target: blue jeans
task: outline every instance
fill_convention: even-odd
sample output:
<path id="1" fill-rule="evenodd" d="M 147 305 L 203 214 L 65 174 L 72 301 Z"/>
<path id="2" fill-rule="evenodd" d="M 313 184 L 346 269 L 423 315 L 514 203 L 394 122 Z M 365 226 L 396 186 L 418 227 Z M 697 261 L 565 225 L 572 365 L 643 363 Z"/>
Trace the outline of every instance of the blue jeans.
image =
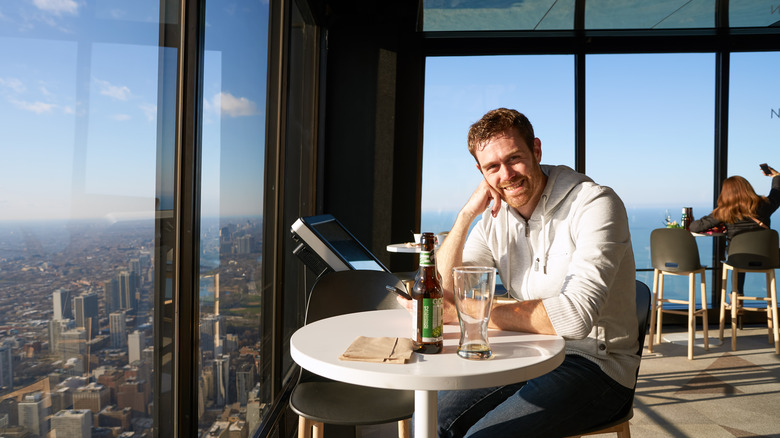
<path id="1" fill-rule="evenodd" d="M 572 435 L 610 420 L 625 410 L 627 405 L 633 403 L 633 389 L 624 387 L 606 375 L 595 363 L 576 355 L 567 355 L 563 363 L 553 371 L 530 381 L 498 387 L 470 390 L 442 391 L 438 393 L 438 412 L 439 436 L 456 438 L 471 437 L 499 438 L 504 437 L 543 437 L 547 438 Z"/>

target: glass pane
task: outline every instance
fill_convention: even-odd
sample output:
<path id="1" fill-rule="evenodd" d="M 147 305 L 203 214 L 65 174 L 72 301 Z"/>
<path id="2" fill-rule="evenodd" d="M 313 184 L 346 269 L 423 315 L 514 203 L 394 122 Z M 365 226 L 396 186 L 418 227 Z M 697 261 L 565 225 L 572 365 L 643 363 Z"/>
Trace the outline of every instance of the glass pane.
<path id="1" fill-rule="evenodd" d="M 646 54 L 642 55 L 592 55 L 587 57 L 586 143 L 587 147 L 586 173 L 598 183 L 612 187 L 623 200 L 628 212 L 637 269 L 651 270 L 637 273 L 637 278 L 652 286 L 652 267 L 650 259 L 650 234 L 653 229 L 663 227 L 667 215 L 679 223 L 683 207 L 692 207 L 695 218 L 711 211 L 712 198 L 714 127 L 714 54 Z M 687 278 L 671 276 L 665 279 L 665 298 L 687 299 Z M 697 239 L 701 264 L 712 266 L 712 238 L 701 237 Z"/>
<path id="2" fill-rule="evenodd" d="M 775 27 L 780 26 L 780 3 L 775 1 L 754 0 L 729 1 L 729 23 L 730 27 Z"/>
<path id="3" fill-rule="evenodd" d="M 158 134 L 165 127 L 159 104 L 162 53 L 172 50 L 159 48 L 159 1 L 115 2 L 108 11 L 105 2 L 4 2 L 0 40 L 0 142 L 4 147 L 0 173 L 0 325 L 13 328 L 0 331 L 0 399 L 17 412 L 0 411 L 0 424 L 39 436 L 68 434 L 73 422 L 90 437 L 90 428 L 111 427 L 120 432 L 152 433 L 156 403 L 152 403 L 155 338 L 153 319 L 155 287 Z"/>
<path id="4" fill-rule="evenodd" d="M 480 119 L 489 110 L 501 107 L 513 108 L 525 114 L 534 126 L 535 135 L 542 140 L 542 162 L 574 166 L 574 76 L 573 55 L 549 55 L 544 56 L 447 57 L 428 58 L 426 62 L 422 194 L 422 211 L 421 230 L 435 232 L 448 231 L 454 223 L 457 213 L 481 181 L 482 176 L 467 148 L 467 135 L 470 125 Z"/>
<path id="5" fill-rule="evenodd" d="M 523 1 L 491 0 L 487 1 L 473 0 L 423 0 L 423 31 L 486 30 L 543 30 L 572 29 L 574 24 L 574 0 L 543 0 Z"/>
<path id="6" fill-rule="evenodd" d="M 780 52 L 762 52 L 760 53 L 732 53 L 730 62 L 729 117 L 728 176 L 739 175 L 747 179 L 758 195 L 766 196 L 770 192 L 771 178 L 763 175 L 758 164 L 767 163 L 774 169 L 780 169 L 780 157 L 778 153 L 780 138 L 780 102 L 777 98 L 777 73 L 780 68 Z M 765 296 L 766 283 L 764 274 L 747 274 L 744 287 L 748 295 Z M 780 212 L 775 212 L 771 217 L 772 228 L 777 229 L 780 224 Z M 748 305 L 757 302 L 746 301 Z"/>
<path id="7" fill-rule="evenodd" d="M 222 433 L 228 426 L 250 436 L 259 426 L 269 401 L 270 369 L 264 362 L 261 321 L 271 309 L 260 308 L 264 281 L 261 276 L 263 178 L 265 143 L 265 114 L 268 28 L 268 3 L 244 0 L 227 7 L 220 2 L 207 2 L 206 11 L 204 84 L 203 88 L 201 196 L 200 323 L 200 360 L 198 364 L 198 407 L 199 429 L 204 436 L 210 431 Z"/>
<path id="8" fill-rule="evenodd" d="M 620 0 L 590 0 L 585 2 L 585 29 L 658 29 L 681 28 L 712 28 L 715 24 L 715 10 L 716 0 L 660 0 L 649 2 L 643 2 Z"/>

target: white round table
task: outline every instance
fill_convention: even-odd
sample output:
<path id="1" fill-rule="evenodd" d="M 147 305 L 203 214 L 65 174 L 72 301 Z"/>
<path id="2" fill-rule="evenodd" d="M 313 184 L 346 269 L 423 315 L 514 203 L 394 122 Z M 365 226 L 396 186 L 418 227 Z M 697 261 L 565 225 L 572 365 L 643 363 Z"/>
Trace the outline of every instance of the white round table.
<path id="1" fill-rule="evenodd" d="M 401 243 L 391 244 L 387 245 L 386 249 L 388 252 L 399 253 L 417 253 L 421 252 L 421 244 L 409 243 Z"/>
<path id="2" fill-rule="evenodd" d="M 409 337 L 411 330 L 411 316 L 406 309 L 363 312 L 343 315 L 318 321 L 298 329 L 290 340 L 292 358 L 302 367 L 314 373 L 334 380 L 373 387 L 415 391 L 415 438 L 435 437 L 437 429 L 437 391 L 489 387 L 524 381 L 540 376 L 556 368 L 564 359 L 564 340 L 558 336 L 499 331 L 490 331 L 489 339 L 493 353 L 493 359 L 481 361 L 463 359 L 458 356 L 459 326 L 447 324 L 444 328 L 444 349 L 442 353 L 425 355 L 415 353 L 408 364 L 387 364 L 338 360 L 338 356 L 359 336 L 376 337 Z"/>

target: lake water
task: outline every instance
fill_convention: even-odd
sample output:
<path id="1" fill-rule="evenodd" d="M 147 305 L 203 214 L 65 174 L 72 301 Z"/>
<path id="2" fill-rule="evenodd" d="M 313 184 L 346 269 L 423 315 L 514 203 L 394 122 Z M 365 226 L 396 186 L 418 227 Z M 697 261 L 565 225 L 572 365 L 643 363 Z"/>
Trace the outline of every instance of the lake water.
<path id="1" fill-rule="evenodd" d="M 652 288 L 653 276 L 650 251 L 650 234 L 653 229 L 665 227 L 664 220 L 667 214 L 671 215 L 673 220 L 679 221 L 679 211 L 670 212 L 662 208 L 627 208 L 632 243 L 637 271 L 636 278 Z M 457 215 L 456 211 L 422 212 L 421 221 L 421 231 L 431 231 L 436 233 L 450 229 Z M 688 291 L 688 278 L 681 276 L 665 276 L 664 294 L 666 298 L 687 299 Z M 713 243 L 715 239 L 711 237 L 696 237 L 701 263 L 706 267 L 711 268 L 717 265 L 713 260 Z M 760 296 L 765 296 L 766 292 L 765 274 L 747 274 L 745 287 L 749 294 Z M 708 307 L 712 307 L 712 272 L 710 268 L 705 276 L 708 298 Z M 693 206 L 694 216 L 708 213 L 710 209 L 700 206 Z M 697 288 L 697 303 L 700 295 Z"/>

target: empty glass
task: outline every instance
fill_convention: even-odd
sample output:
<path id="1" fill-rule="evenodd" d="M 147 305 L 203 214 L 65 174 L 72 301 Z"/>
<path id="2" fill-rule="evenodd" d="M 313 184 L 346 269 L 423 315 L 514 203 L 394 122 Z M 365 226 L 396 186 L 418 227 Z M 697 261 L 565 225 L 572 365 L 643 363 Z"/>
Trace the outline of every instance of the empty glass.
<path id="1" fill-rule="evenodd" d="M 452 269 L 454 283 L 453 287 L 456 307 L 459 320 L 461 333 L 458 351 L 458 355 L 463 358 L 479 360 L 492 358 L 492 353 L 488 339 L 488 324 L 494 295 L 496 270 L 492 267 L 456 267 Z"/>

